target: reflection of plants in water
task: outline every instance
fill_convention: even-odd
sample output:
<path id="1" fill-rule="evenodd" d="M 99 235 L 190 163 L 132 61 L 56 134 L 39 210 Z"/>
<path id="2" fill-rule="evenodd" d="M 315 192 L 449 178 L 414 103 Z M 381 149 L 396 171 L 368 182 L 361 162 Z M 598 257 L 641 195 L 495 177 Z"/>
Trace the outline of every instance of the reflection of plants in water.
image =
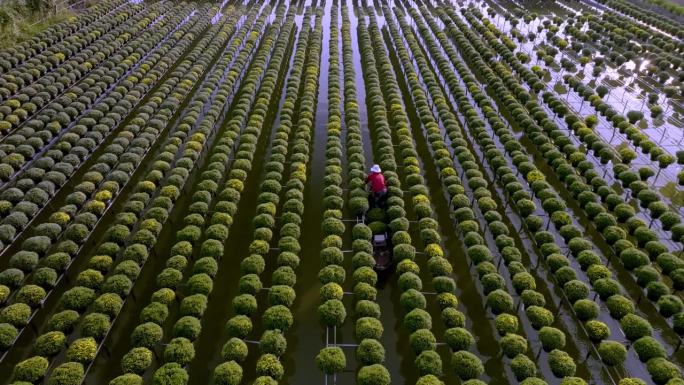
<path id="1" fill-rule="evenodd" d="M 659 189 L 660 193 L 671 200 L 672 204 L 678 208 L 684 207 L 684 191 L 677 186 L 674 182 L 669 182 Z M 680 178 L 681 181 L 681 175 Z"/>

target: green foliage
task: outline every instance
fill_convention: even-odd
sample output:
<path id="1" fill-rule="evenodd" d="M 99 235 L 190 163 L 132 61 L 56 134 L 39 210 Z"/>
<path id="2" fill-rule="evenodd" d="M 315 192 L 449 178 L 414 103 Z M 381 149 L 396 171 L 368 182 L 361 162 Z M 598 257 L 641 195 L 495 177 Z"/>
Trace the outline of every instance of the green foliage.
<path id="1" fill-rule="evenodd" d="M 341 348 L 337 347 L 329 347 L 322 349 L 316 357 L 315 360 L 317 367 L 323 372 L 327 374 L 331 374 L 338 373 L 344 370 L 346 366 L 346 358 Z"/>
<path id="2" fill-rule="evenodd" d="M 153 354 L 149 349 L 142 347 L 138 347 L 132 349 L 122 357 L 121 366 L 124 373 L 129 373 L 140 374 L 144 373 L 147 368 L 152 364 L 152 360 Z"/>
<path id="3" fill-rule="evenodd" d="M 454 352 L 451 361 L 451 363 L 458 377 L 462 380 L 467 380 L 479 377 L 484 373 L 484 367 L 480 359 L 472 353 L 465 351 Z"/>
<path id="4" fill-rule="evenodd" d="M 230 361 L 219 364 L 214 370 L 213 377 L 215 384 L 220 385 L 239 385 L 242 379 L 243 373 L 242 367 L 234 361 Z"/>
<path id="5" fill-rule="evenodd" d="M 390 385 L 390 377 L 389 373 L 385 367 L 381 365 L 377 364 L 372 364 L 374 365 L 365 366 L 360 369 L 357 375 L 357 384 L 362 385 Z"/>
<path id="6" fill-rule="evenodd" d="M 49 362 L 46 358 L 39 356 L 35 356 L 20 362 L 15 365 L 12 376 L 13 380 L 17 381 L 36 382 L 42 378 L 47 370 Z"/>

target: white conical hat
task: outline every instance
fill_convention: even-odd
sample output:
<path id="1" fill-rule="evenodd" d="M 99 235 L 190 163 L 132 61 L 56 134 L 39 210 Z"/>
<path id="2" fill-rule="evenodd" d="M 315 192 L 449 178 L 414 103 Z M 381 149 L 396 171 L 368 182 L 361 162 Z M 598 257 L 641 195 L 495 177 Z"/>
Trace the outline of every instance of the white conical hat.
<path id="1" fill-rule="evenodd" d="M 374 164 L 371 168 L 370 171 L 375 173 L 379 173 L 381 172 L 381 168 L 380 167 L 378 164 Z"/>

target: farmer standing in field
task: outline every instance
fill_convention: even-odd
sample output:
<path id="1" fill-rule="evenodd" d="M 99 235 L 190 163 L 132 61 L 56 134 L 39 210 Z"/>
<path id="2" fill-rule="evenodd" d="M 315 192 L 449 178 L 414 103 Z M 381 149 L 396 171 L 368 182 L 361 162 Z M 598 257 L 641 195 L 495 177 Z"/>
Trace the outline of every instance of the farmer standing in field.
<path id="1" fill-rule="evenodd" d="M 381 205 L 385 198 L 387 193 L 387 189 L 385 184 L 385 180 L 380 167 L 378 164 L 374 164 L 371 168 L 369 174 L 366 179 L 366 183 L 370 185 L 374 206 L 381 206 Z"/>

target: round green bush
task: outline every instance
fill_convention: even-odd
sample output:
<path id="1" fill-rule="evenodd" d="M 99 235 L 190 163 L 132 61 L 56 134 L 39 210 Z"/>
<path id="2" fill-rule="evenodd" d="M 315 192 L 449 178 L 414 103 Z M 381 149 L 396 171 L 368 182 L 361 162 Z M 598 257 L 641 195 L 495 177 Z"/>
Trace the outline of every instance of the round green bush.
<path id="1" fill-rule="evenodd" d="M 505 335 L 509 333 L 516 333 L 519 328 L 519 322 L 518 318 L 514 315 L 503 313 L 505 314 L 500 314 L 496 316 L 495 322 L 495 326 L 500 335 Z"/>
<path id="2" fill-rule="evenodd" d="M 272 305 L 278 305 L 291 306 L 294 302 L 296 296 L 295 292 L 293 288 L 287 285 L 273 285 L 268 292 L 268 302 Z"/>
<path id="3" fill-rule="evenodd" d="M 563 287 L 565 293 L 571 303 L 575 303 L 579 300 L 584 299 L 588 296 L 590 291 L 588 286 L 583 282 L 579 280 L 571 280 L 566 283 Z"/>
<path id="4" fill-rule="evenodd" d="M 487 294 L 495 290 L 503 289 L 505 286 L 505 281 L 501 275 L 497 273 L 491 273 L 484 275 L 481 279 L 481 281 L 483 288 L 484 293 Z"/>
<path id="5" fill-rule="evenodd" d="M 132 349 L 123 356 L 121 362 L 122 371 L 125 373 L 142 374 L 152 363 L 153 354 L 149 349 L 142 347 L 138 347 Z"/>
<path id="6" fill-rule="evenodd" d="M 684 313 L 680 313 L 673 316 L 673 328 L 675 332 L 681 336 L 684 332 Z"/>
<path id="7" fill-rule="evenodd" d="M 385 350 L 381 343 L 374 339 L 363 339 L 359 344 L 356 350 L 356 358 L 364 365 L 382 364 L 385 359 Z"/>
<path id="8" fill-rule="evenodd" d="M 530 273 L 524 272 L 519 272 L 514 275 L 512 279 L 512 283 L 516 292 L 521 293 L 526 290 L 536 290 L 536 282 L 534 278 Z"/>
<path id="9" fill-rule="evenodd" d="M 36 356 L 27 359 L 16 364 L 13 371 L 12 377 L 14 381 L 38 382 L 44 376 L 48 368 L 49 362 L 46 358 L 40 356 Z"/>
<path id="10" fill-rule="evenodd" d="M 96 299 L 96 295 L 94 290 L 85 287 L 77 286 L 67 291 L 62 295 L 61 300 L 63 305 L 66 309 L 73 310 L 83 310 L 89 305 Z"/>
<path id="11" fill-rule="evenodd" d="M 512 358 L 520 354 L 525 354 L 528 348 L 528 341 L 523 337 L 517 334 L 509 333 L 502 337 L 500 341 L 500 345 L 505 356 Z"/>
<path id="12" fill-rule="evenodd" d="M 415 331 L 410 335 L 409 339 L 409 343 L 411 347 L 415 354 L 419 354 L 421 352 L 425 350 L 434 350 L 436 346 L 436 339 L 434 335 L 430 330 L 426 329 L 420 329 Z"/>
<path id="13" fill-rule="evenodd" d="M 186 371 L 177 363 L 166 363 L 156 370 L 153 376 L 152 381 L 153 385 L 182 385 L 187 384 L 189 377 Z"/>
<path id="14" fill-rule="evenodd" d="M 564 349 L 566 342 L 566 338 L 564 333 L 560 330 L 554 327 L 546 326 L 539 329 L 539 338 L 545 351 L 549 352 L 555 349 Z"/>
<path id="15" fill-rule="evenodd" d="M 0 323 L 8 323 L 18 328 L 26 326 L 31 316 L 32 312 L 31 308 L 27 305 L 22 303 L 16 303 L 3 308 L 0 312 Z"/>
<path id="16" fill-rule="evenodd" d="M 346 358 L 341 348 L 337 347 L 327 347 L 322 349 L 316 357 L 315 360 L 317 366 L 323 373 L 328 374 L 332 374 L 341 372 L 345 369 L 346 365 Z"/>
<path id="17" fill-rule="evenodd" d="M 635 269 L 634 273 L 637 279 L 637 283 L 642 287 L 645 287 L 648 283 L 661 280 L 660 274 L 654 267 L 649 265 L 650 266 L 643 266 Z"/>
<path id="18" fill-rule="evenodd" d="M 261 376 L 256 378 L 252 384 L 253 385 L 277 385 L 278 383 L 277 381 L 272 378 L 268 376 Z"/>
<path id="19" fill-rule="evenodd" d="M 573 376 L 576 370 L 576 365 L 572 357 L 565 352 L 560 350 L 554 350 L 549 353 L 548 358 L 549 365 L 554 375 L 559 378 Z"/>
<path id="20" fill-rule="evenodd" d="M 620 285 L 614 279 L 610 278 L 601 278 L 594 281 L 593 286 L 594 290 L 598 293 L 601 299 L 605 300 L 613 295 L 619 294 L 621 290 Z"/>
<path id="21" fill-rule="evenodd" d="M 665 317 L 670 317 L 684 310 L 684 304 L 680 298 L 675 295 L 668 294 L 660 297 L 657 302 L 658 309 L 661 314 Z"/>
<path id="22" fill-rule="evenodd" d="M 432 326 L 432 322 L 430 314 L 424 310 L 416 308 L 406 314 L 403 321 L 404 325 L 412 332 L 413 332 L 419 329 L 430 329 Z"/>
<path id="23" fill-rule="evenodd" d="M 207 295 L 212 292 L 213 286 L 213 281 L 211 277 L 207 274 L 202 273 L 198 273 L 190 277 L 186 283 L 186 289 L 190 295 L 195 294 L 202 294 Z"/>
<path id="24" fill-rule="evenodd" d="M 214 384 L 219 385 L 239 385 L 242 379 L 243 373 L 242 367 L 237 363 L 233 361 L 230 361 L 219 364 L 214 370 L 213 376 Z"/>
<path id="25" fill-rule="evenodd" d="M 531 323 L 534 328 L 538 330 L 545 326 L 550 326 L 554 321 L 554 316 L 552 312 L 545 308 L 537 306 L 532 306 L 525 309 L 526 314 Z"/>
<path id="26" fill-rule="evenodd" d="M 671 362 L 664 358 L 658 357 L 660 358 L 653 358 L 647 362 L 647 369 L 653 380 L 656 384 L 664 384 L 674 378 L 681 378 L 681 373 L 680 368 L 675 364 Z"/>
<path id="27" fill-rule="evenodd" d="M 598 347 L 598 351 L 601 358 L 604 363 L 609 366 L 621 365 L 626 359 L 627 351 L 625 347 L 620 343 L 616 341 L 602 341 Z"/>
<path id="28" fill-rule="evenodd" d="M 650 336 L 645 336 L 635 341 L 632 346 L 641 361 L 646 362 L 654 358 L 662 357 L 666 357 L 666 352 L 663 346 L 656 340 Z"/>
<path id="29" fill-rule="evenodd" d="M 292 326 L 293 322 L 293 317 L 290 309 L 282 305 L 276 305 L 268 308 L 264 313 L 262 318 L 265 326 L 270 329 L 278 329 L 282 331 L 286 331 Z"/>
<path id="30" fill-rule="evenodd" d="M 527 378 L 536 376 L 537 371 L 536 364 L 526 356 L 521 354 L 511 360 L 511 369 L 516 377 L 517 381 L 521 381 Z"/>
<path id="31" fill-rule="evenodd" d="M 473 337 L 470 332 L 463 328 L 458 327 L 454 328 L 447 329 L 444 335 L 444 340 L 450 348 L 454 351 L 468 350 L 474 343 L 475 341 Z"/>
<path id="32" fill-rule="evenodd" d="M 670 294 L 670 289 L 664 282 L 660 281 L 649 282 L 646 286 L 647 292 L 647 298 L 653 301 L 657 301 L 663 296 Z"/>
<path id="33" fill-rule="evenodd" d="M 610 330 L 608 326 L 604 323 L 596 320 L 590 320 L 585 323 L 585 327 L 589 336 L 592 341 L 600 341 L 606 339 L 610 334 Z"/>
<path id="34" fill-rule="evenodd" d="M 237 315 L 230 319 L 226 323 L 226 330 L 228 330 L 228 334 L 232 337 L 245 338 L 252 330 L 252 320 L 245 315 Z"/>
<path id="35" fill-rule="evenodd" d="M 201 324 L 200 320 L 195 317 L 191 316 L 183 316 L 174 324 L 173 329 L 173 337 L 184 337 L 192 340 L 196 339 L 201 331 Z"/>
<path id="36" fill-rule="evenodd" d="M 128 373 L 130 374 L 124 374 L 115 378 L 109 382 L 109 385 L 143 385 L 143 378 L 138 375 Z"/>
<path id="37" fill-rule="evenodd" d="M 92 337 L 98 340 L 102 339 L 109 330 L 111 325 L 109 316 L 105 314 L 99 313 L 94 312 L 89 314 L 84 317 L 81 327 L 82 334 L 88 337 Z"/>
<path id="38" fill-rule="evenodd" d="M 163 324 L 166 319 L 169 315 L 168 306 L 162 303 L 158 302 L 152 302 L 144 308 L 141 312 L 140 317 L 140 322 L 154 322 L 158 324 Z"/>
<path id="39" fill-rule="evenodd" d="M 415 360 L 415 365 L 421 375 L 426 375 L 430 374 L 433 375 L 438 376 L 442 375 L 442 359 L 436 351 L 432 350 L 426 350 L 421 352 Z"/>
<path id="40" fill-rule="evenodd" d="M 53 315 L 48 322 L 48 329 L 55 331 L 61 331 L 67 333 L 71 331 L 78 320 L 79 320 L 80 316 L 78 312 L 71 310 L 67 310 L 60 312 Z"/>
<path id="41" fill-rule="evenodd" d="M 15 296 L 15 301 L 17 302 L 24 303 L 32 307 L 36 307 L 40 304 L 46 295 L 46 291 L 42 287 L 35 285 L 23 285 L 17 292 Z"/>
<path id="42" fill-rule="evenodd" d="M 487 295 L 486 304 L 492 311 L 494 314 L 498 314 L 512 311 L 514 304 L 513 298 L 506 292 L 502 290 L 495 290 Z"/>
<path id="43" fill-rule="evenodd" d="M 401 294 L 400 298 L 400 302 L 405 309 L 409 311 L 416 309 L 425 309 L 427 302 L 423 294 L 417 290 L 413 289 L 409 289 Z"/>
<path id="44" fill-rule="evenodd" d="M 377 364 L 373 364 L 371 365 L 365 366 L 360 369 L 357 375 L 357 385 L 389 385 L 391 381 L 389 372 L 384 366 Z"/>
<path id="45" fill-rule="evenodd" d="M 617 294 L 612 296 L 607 299 L 606 303 L 610 313 L 612 317 L 619 320 L 623 318 L 625 315 L 634 313 L 635 309 L 633 302 L 621 295 Z"/>
<path id="46" fill-rule="evenodd" d="M 272 354 L 276 356 L 280 356 L 284 354 L 287 348 L 287 342 L 285 338 L 282 333 L 278 330 L 266 330 L 262 335 L 259 342 L 259 346 L 262 352 L 266 354 Z"/>
<path id="47" fill-rule="evenodd" d="M 147 322 L 139 325 L 134 329 L 131 335 L 131 344 L 136 347 L 152 348 L 160 341 L 163 336 L 163 332 L 161 327 L 156 324 L 151 322 Z"/>
<path id="48" fill-rule="evenodd" d="M 204 313 L 206 309 L 207 305 L 208 299 L 205 295 L 201 294 L 195 294 L 184 298 L 181 302 L 179 311 L 181 315 L 189 315 L 197 317 L 201 317 Z"/>
<path id="49" fill-rule="evenodd" d="M 284 374 L 284 369 L 282 365 L 277 357 L 271 354 L 264 354 L 257 360 L 256 367 L 256 372 L 258 376 L 268 376 L 278 381 Z"/>
<path id="50" fill-rule="evenodd" d="M 646 382 L 640 379 L 636 378 L 622 378 L 618 383 L 618 385 L 647 385 Z"/>
<path id="51" fill-rule="evenodd" d="M 93 303 L 92 309 L 93 311 L 109 315 L 111 317 L 115 317 L 120 311 L 123 305 L 123 301 L 119 295 L 112 293 L 106 293 L 99 296 Z"/>
<path id="52" fill-rule="evenodd" d="M 635 248 L 629 248 L 620 252 L 620 258 L 625 268 L 629 270 L 633 270 L 639 267 L 649 264 L 650 262 L 648 255 Z"/>
<path id="53" fill-rule="evenodd" d="M 444 383 L 436 376 L 431 374 L 427 374 L 418 378 L 416 385 L 444 385 Z"/>
<path id="54" fill-rule="evenodd" d="M 35 346 L 35 350 L 38 355 L 50 357 L 55 355 L 61 351 L 65 345 L 66 341 L 66 337 L 63 332 L 57 331 L 52 331 L 43 334 L 36 339 Z"/>
<path id="55" fill-rule="evenodd" d="M 534 306 L 539 306 L 543 307 L 546 306 L 546 300 L 543 294 L 533 290 L 524 290 L 520 295 L 522 302 L 525 307 Z"/>
<path id="56" fill-rule="evenodd" d="M 462 380 L 474 379 L 481 376 L 484 372 L 484 367 L 481 360 L 472 353 L 465 351 L 454 352 L 451 359 L 451 363 L 458 377 Z"/>
<path id="57" fill-rule="evenodd" d="M 360 300 L 356 302 L 355 309 L 355 316 L 359 318 L 362 317 L 367 317 L 380 318 L 381 313 L 380 306 L 376 302 L 367 300 Z"/>
<path id="58" fill-rule="evenodd" d="M 242 362 L 247 356 L 249 351 L 246 343 L 242 340 L 236 337 L 232 337 L 223 345 L 221 353 L 222 358 L 227 361 L 231 361 Z"/>
<path id="59" fill-rule="evenodd" d="M 560 384 L 563 385 L 587 385 L 587 382 L 583 379 L 579 377 L 566 377 L 561 380 Z"/>
<path id="60" fill-rule="evenodd" d="M 176 337 L 169 342 L 164 351 L 164 360 L 167 362 L 174 362 L 184 366 L 188 364 L 194 358 L 195 354 L 194 346 L 189 339 L 182 337 Z"/>
<path id="61" fill-rule="evenodd" d="M 91 337 L 87 337 L 85 338 L 80 338 L 72 342 L 66 352 L 67 358 L 71 361 L 77 362 L 81 363 L 86 364 L 90 362 L 94 359 L 97 352 L 98 345 L 96 341 Z"/>
<path id="62" fill-rule="evenodd" d="M 520 385 L 548 385 L 547 382 L 539 378 L 534 377 L 530 377 L 520 382 Z"/>
<path id="63" fill-rule="evenodd" d="M 400 289 L 404 292 L 413 289 L 418 291 L 422 290 L 422 282 L 419 276 L 412 272 L 405 272 L 399 276 L 398 283 Z"/>
<path id="64" fill-rule="evenodd" d="M 465 316 L 463 313 L 452 307 L 448 307 L 443 309 L 441 313 L 441 317 L 443 324 L 447 327 L 463 327 L 465 324 Z"/>
<path id="65" fill-rule="evenodd" d="M 637 315 L 633 314 L 627 314 L 620 320 L 620 324 L 622 329 L 626 336 L 629 340 L 634 341 L 642 337 L 651 335 L 653 330 L 651 324 L 645 319 Z"/>
<path id="66" fill-rule="evenodd" d="M 7 323 L 0 323 L 0 351 L 6 350 L 12 346 L 15 340 L 18 335 L 18 330 L 13 326 Z"/>
<path id="67" fill-rule="evenodd" d="M 52 372 L 47 383 L 49 385 L 79 385 L 81 382 L 85 374 L 84 368 L 82 364 L 74 362 L 67 362 L 56 367 Z"/>

